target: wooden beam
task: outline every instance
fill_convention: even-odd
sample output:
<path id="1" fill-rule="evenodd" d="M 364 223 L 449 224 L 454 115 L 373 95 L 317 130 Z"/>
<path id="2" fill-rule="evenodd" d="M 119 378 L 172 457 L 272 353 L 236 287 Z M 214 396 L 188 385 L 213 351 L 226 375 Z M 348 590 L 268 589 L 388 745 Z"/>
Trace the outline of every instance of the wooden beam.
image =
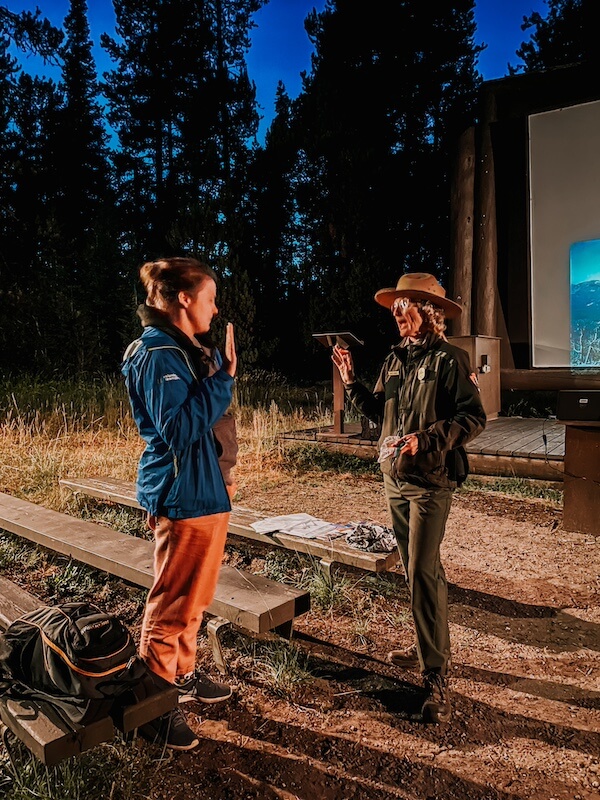
<path id="1" fill-rule="evenodd" d="M 492 456 L 469 453 L 468 457 L 471 474 L 478 475 L 505 477 L 519 477 L 550 481 L 563 481 L 563 467 L 562 460 L 545 461 L 538 458 L 515 458 L 503 456 Z"/>
<path id="2" fill-rule="evenodd" d="M 574 372 L 567 368 L 561 369 L 553 369 L 540 368 L 536 369 L 501 369 L 501 389 L 506 390 L 535 391 L 558 391 L 562 389 L 600 389 L 600 373 L 583 371 Z"/>
<path id="3" fill-rule="evenodd" d="M 474 334 L 486 336 L 497 336 L 496 314 L 497 292 L 497 229 L 496 218 L 494 161 L 491 132 L 491 126 L 496 117 L 495 96 L 492 90 L 487 90 L 483 98 L 482 121 L 476 168 L 477 191 L 474 270 Z"/>
<path id="4" fill-rule="evenodd" d="M 0 576 L 0 629 L 4 630 L 16 619 L 26 613 L 36 610 L 42 606 L 42 602 L 31 594 L 3 576 Z"/>
<path id="5" fill-rule="evenodd" d="M 475 175 L 475 128 L 471 125 L 459 138 L 454 165 L 451 189 L 451 226 L 453 258 L 451 272 L 450 297 L 463 305 L 463 311 L 459 318 L 449 322 L 449 329 L 454 336 L 469 336 L 472 332 L 473 247 L 474 243 L 474 197 Z"/>
<path id="6" fill-rule="evenodd" d="M 566 421 L 565 470 L 564 482 L 563 525 L 565 530 L 591 534 L 596 537 L 599 529 L 600 509 L 600 423 Z"/>
<path id="7" fill-rule="evenodd" d="M 344 433 L 345 393 L 343 382 L 338 369 L 334 363 L 333 368 L 333 430 L 337 433 Z"/>
<path id="8" fill-rule="evenodd" d="M 114 739 L 114 730 L 112 720 L 107 717 L 85 726 L 73 725 L 72 729 L 54 715 L 49 705 L 43 711 L 41 705 L 28 700 L 19 700 L 3 697 L 0 701 L 0 716 L 2 723 L 14 733 L 44 765 L 53 766 L 68 757 L 78 755 L 96 745 Z"/>

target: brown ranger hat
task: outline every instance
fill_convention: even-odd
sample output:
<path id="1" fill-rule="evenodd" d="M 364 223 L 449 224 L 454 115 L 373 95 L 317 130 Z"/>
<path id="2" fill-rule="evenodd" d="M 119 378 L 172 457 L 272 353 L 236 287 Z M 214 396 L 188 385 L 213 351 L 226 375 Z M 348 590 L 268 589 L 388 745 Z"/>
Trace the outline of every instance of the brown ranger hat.
<path id="1" fill-rule="evenodd" d="M 395 288 L 388 288 L 380 289 L 375 295 L 376 302 L 389 309 L 397 297 L 405 297 L 411 300 L 419 300 L 428 301 L 444 311 L 447 319 L 457 318 L 462 312 L 462 306 L 447 298 L 445 290 L 433 275 L 426 273 L 406 273 L 400 277 Z"/>

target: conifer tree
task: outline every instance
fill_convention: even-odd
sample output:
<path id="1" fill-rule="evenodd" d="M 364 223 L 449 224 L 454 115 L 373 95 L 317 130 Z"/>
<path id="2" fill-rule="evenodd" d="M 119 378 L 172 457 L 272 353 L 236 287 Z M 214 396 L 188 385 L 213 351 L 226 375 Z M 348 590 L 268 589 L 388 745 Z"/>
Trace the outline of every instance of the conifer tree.
<path id="1" fill-rule="evenodd" d="M 522 28 L 525 31 L 531 30 L 530 37 L 516 52 L 517 56 L 523 60 L 524 64 L 510 69 L 513 74 L 523 68 L 527 71 L 548 69 L 584 61 L 598 61 L 597 30 L 597 21 L 598 3 L 594 0 L 547 0 L 548 10 L 545 16 L 535 11 L 528 17 L 524 17 Z"/>
<path id="2" fill-rule="evenodd" d="M 3 343 L 2 356 L 7 368 L 19 371 L 24 368 L 44 373 L 53 362 L 52 353 L 54 329 L 48 319 L 57 276 L 55 270 L 56 256 L 60 249 L 60 238 L 53 212 L 56 195 L 53 171 L 48 161 L 48 143 L 53 140 L 60 100 L 53 81 L 32 77 L 21 72 L 15 81 L 11 104 L 10 135 L 2 146 L 10 160 L 8 164 L 10 183 L 7 200 L 5 226 L 2 232 L 1 265 L 2 300 L 0 308 Z"/>
<path id="3" fill-rule="evenodd" d="M 119 166 L 133 238 L 140 255 L 164 254 L 166 250 L 188 250 L 192 243 L 217 249 L 222 238 L 221 215 L 228 204 L 234 208 L 238 170 L 246 168 L 248 140 L 255 135 L 257 124 L 253 88 L 249 83 L 244 60 L 249 15 L 259 7 L 263 0 L 238 0 L 223 4 L 218 0 L 199 4 L 190 0 L 118 0 L 115 5 L 119 41 L 103 35 L 102 43 L 115 63 L 115 69 L 106 74 L 105 92 L 109 102 L 109 118 L 118 135 L 120 146 Z M 202 230 L 193 233 L 196 222 L 202 223 Z"/>
<path id="4" fill-rule="evenodd" d="M 36 8 L 35 12 L 26 11 L 18 12 L 13 12 L 5 6 L 0 6 L 0 34 L 15 45 L 15 47 L 24 52 L 41 56 L 45 62 L 57 63 L 57 51 L 63 37 L 62 32 L 56 28 L 45 18 L 41 17 L 41 11 Z"/>
<path id="5" fill-rule="evenodd" d="M 56 288 L 56 309 L 63 318 L 61 344 L 64 359 L 69 353 L 73 370 L 80 373 L 90 369 L 115 368 L 119 363 L 121 344 L 116 332 L 117 320 L 123 315 L 123 266 L 117 245 L 118 233 L 116 228 L 115 195 L 109 163 L 108 138 L 99 101 L 99 89 L 87 14 L 87 0 L 71 0 L 69 11 L 64 21 L 65 41 L 60 51 L 62 66 L 59 87 L 62 99 L 52 156 L 57 192 L 55 213 L 60 232 L 61 247 L 58 260 L 61 278 Z"/>
<path id="6" fill-rule="evenodd" d="M 245 62 L 250 17 L 265 0 L 209 0 L 200 4 L 192 0 L 117 0 L 115 6 L 118 40 L 105 36 L 101 39 L 116 67 L 105 75 L 105 93 L 109 103 L 109 120 L 117 132 L 120 149 L 115 162 L 120 179 L 121 207 L 127 227 L 127 243 L 136 262 L 164 255 L 184 253 L 199 256 L 220 272 L 224 286 L 232 269 L 245 270 L 245 228 L 252 225 L 247 173 L 258 122 L 255 106 L 255 91 L 248 78 Z M 243 298 L 245 322 L 249 325 L 253 315 L 254 298 Z M 229 292 L 231 316 L 235 317 L 235 294 Z M 239 274 L 237 286 L 252 286 Z M 244 350 L 244 333 L 241 329 L 238 341 Z"/>
<path id="7" fill-rule="evenodd" d="M 54 82 L 24 74 L 16 56 L 9 53 L 11 44 L 19 51 L 41 55 L 44 60 L 57 62 L 57 49 L 63 34 L 41 17 L 40 11 L 17 14 L 2 6 L 0 10 L 0 368 L 4 373 L 26 369 L 33 370 L 47 364 L 47 345 L 41 332 L 44 316 L 45 265 L 48 254 L 55 245 L 55 231 L 48 217 L 47 206 L 54 194 L 47 159 L 46 143 L 54 128 L 59 99 Z"/>
<path id="8" fill-rule="evenodd" d="M 296 285 L 302 302 L 296 324 L 307 342 L 312 331 L 350 328 L 362 338 L 373 340 L 377 328 L 389 340 L 388 320 L 379 315 L 372 299 L 375 289 L 394 283 L 402 271 L 430 271 L 445 280 L 449 247 L 450 153 L 458 134 L 473 121 L 477 86 L 474 1 L 466 0 L 431 5 L 415 0 L 386 6 L 384 21 L 375 8 L 367 10 L 351 0 L 329 0 L 323 13 L 311 12 L 304 25 L 315 48 L 310 73 L 304 76 L 302 93 L 291 106 L 295 159 L 289 171 L 292 213 L 288 229 L 295 246 L 282 280 Z"/>

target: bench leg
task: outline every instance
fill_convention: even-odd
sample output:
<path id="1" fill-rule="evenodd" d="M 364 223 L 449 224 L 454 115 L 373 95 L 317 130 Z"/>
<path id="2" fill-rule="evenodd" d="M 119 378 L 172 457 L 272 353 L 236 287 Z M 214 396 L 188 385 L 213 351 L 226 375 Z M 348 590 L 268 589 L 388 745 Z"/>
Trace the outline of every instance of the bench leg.
<path id="1" fill-rule="evenodd" d="M 206 627 L 208 640 L 211 646 L 214 660 L 217 667 L 221 673 L 225 674 L 227 669 L 219 635 L 219 632 L 224 626 L 231 627 L 231 622 L 221 617 L 216 617 L 209 620 Z"/>
<path id="2" fill-rule="evenodd" d="M 332 576 L 333 563 L 330 559 L 322 558 L 320 561 L 320 566 L 326 577 L 330 580 L 332 579 L 333 575 Z"/>
<path id="3" fill-rule="evenodd" d="M 293 630 L 293 619 L 273 628 L 273 632 L 285 639 L 290 640 L 292 636 Z"/>
<path id="4" fill-rule="evenodd" d="M 2 722 L 0 722 L 0 741 L 10 758 L 11 755 L 8 740 L 10 733 L 10 729 Z"/>

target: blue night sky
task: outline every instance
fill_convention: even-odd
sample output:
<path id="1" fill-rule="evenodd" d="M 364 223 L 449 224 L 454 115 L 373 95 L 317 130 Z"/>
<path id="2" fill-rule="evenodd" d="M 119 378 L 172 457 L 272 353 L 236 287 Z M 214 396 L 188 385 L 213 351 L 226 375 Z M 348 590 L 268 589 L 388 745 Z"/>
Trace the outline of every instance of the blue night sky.
<path id="1" fill-rule="evenodd" d="M 301 88 L 300 72 L 310 69 L 311 46 L 303 26 L 304 19 L 313 8 L 320 12 L 325 6 L 325 0 L 272 0 L 253 17 L 256 25 L 251 35 L 252 45 L 247 57 L 249 73 L 257 88 L 257 100 L 263 117 L 258 138 L 263 138 L 274 112 L 275 93 L 278 81 L 282 80 L 289 95 L 296 98 Z M 476 0 L 475 15 L 477 26 L 476 43 L 488 45 L 480 57 L 479 70 L 486 81 L 507 75 L 507 64 L 517 64 L 516 49 L 530 36 L 520 28 L 524 16 L 528 16 L 534 11 L 538 11 L 544 16 L 547 11 L 545 0 Z M 11 11 L 32 10 L 37 6 L 57 27 L 61 26 L 69 6 L 68 0 L 9 0 L 6 4 Z M 93 40 L 98 43 L 101 32 L 114 33 L 114 17 L 111 0 L 88 0 L 90 26 Z M 99 44 L 94 51 L 99 73 L 111 66 Z"/>

